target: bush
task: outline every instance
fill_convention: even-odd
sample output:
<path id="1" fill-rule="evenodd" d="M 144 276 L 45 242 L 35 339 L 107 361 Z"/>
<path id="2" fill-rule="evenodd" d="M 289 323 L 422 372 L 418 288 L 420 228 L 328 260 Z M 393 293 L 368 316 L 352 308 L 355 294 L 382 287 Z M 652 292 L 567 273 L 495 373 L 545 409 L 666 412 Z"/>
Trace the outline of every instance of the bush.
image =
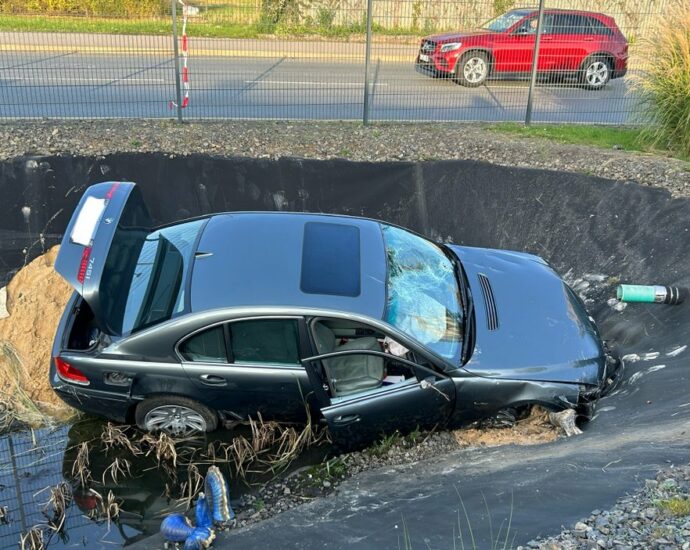
<path id="1" fill-rule="evenodd" d="M 655 144 L 690 157 L 690 0 L 675 0 L 656 28 L 653 36 L 645 42 L 645 71 L 638 84 L 643 94 L 646 118 L 649 123 L 647 134 Z"/>
<path id="2" fill-rule="evenodd" d="M 114 17 L 148 17 L 165 15 L 170 12 L 170 2 L 163 0 L 0 0 L 0 12 L 18 14 L 72 15 L 83 16 Z"/>

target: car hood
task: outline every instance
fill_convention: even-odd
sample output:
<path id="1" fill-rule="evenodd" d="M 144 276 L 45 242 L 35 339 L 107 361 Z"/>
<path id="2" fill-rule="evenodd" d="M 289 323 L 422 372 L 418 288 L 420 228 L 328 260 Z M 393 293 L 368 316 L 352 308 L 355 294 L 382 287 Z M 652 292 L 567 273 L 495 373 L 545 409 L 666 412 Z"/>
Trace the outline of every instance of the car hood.
<path id="1" fill-rule="evenodd" d="M 605 356 L 597 329 L 580 300 L 559 276 L 538 256 L 522 253 L 456 246 L 450 247 L 461 260 L 467 275 L 475 306 L 476 345 L 470 360 L 465 366 L 467 370 L 483 376 L 505 378 L 599 385 L 605 374 Z M 491 310 L 496 314 L 492 319 Z"/>
<path id="2" fill-rule="evenodd" d="M 477 29 L 475 30 L 470 30 L 454 31 L 445 33 L 441 33 L 424 37 L 424 40 L 430 40 L 438 43 L 441 42 L 447 42 L 455 40 L 468 38 L 476 36 L 481 36 L 493 34 L 492 31 Z"/>

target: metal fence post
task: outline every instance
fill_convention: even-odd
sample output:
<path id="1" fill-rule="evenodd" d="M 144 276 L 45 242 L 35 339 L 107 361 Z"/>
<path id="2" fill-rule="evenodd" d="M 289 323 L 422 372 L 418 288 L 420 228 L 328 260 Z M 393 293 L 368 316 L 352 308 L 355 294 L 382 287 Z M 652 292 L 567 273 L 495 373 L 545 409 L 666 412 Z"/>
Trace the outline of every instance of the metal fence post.
<path id="1" fill-rule="evenodd" d="M 536 84 L 538 58 L 540 46 L 544 9 L 544 0 L 539 0 L 538 17 L 537 23 L 535 43 L 532 62 L 530 80 L 525 119 L 525 124 L 530 126 L 532 118 L 534 96 Z"/>
<path id="2" fill-rule="evenodd" d="M 177 9 L 176 11 L 177 0 L 171 0 L 172 10 L 172 37 L 173 41 L 174 63 L 175 84 L 176 92 L 176 98 L 177 118 L 178 122 L 182 123 L 182 101 L 180 80 L 179 51 L 177 33 Z"/>
<path id="3" fill-rule="evenodd" d="M 373 0 L 367 0 L 366 34 L 365 57 L 364 93 L 363 114 L 363 124 L 367 125 L 369 121 L 370 102 L 369 79 L 369 72 L 371 52 L 372 26 Z"/>

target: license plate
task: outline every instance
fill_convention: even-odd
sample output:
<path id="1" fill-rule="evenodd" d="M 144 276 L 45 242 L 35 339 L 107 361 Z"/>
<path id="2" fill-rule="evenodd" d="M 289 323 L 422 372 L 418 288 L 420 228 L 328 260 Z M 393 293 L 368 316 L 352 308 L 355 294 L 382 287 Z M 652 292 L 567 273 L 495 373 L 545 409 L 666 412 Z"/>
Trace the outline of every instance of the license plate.
<path id="1" fill-rule="evenodd" d="M 419 56 L 419 60 L 423 62 L 428 62 L 430 61 L 430 57 L 428 55 L 424 54 L 420 54 Z"/>
<path id="2" fill-rule="evenodd" d="M 84 203 L 74 225 L 70 236 L 72 242 L 84 246 L 89 246 L 94 236 L 102 215 L 105 209 L 105 200 L 89 196 Z"/>

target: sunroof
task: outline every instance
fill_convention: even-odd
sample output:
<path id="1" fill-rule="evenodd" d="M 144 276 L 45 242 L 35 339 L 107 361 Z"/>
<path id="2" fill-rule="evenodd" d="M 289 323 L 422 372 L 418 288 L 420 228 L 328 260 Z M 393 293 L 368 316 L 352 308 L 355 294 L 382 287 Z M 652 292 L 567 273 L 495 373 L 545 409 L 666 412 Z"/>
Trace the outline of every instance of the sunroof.
<path id="1" fill-rule="evenodd" d="M 309 222 L 305 224 L 302 254 L 301 280 L 300 287 L 303 292 L 313 294 L 323 294 L 347 296 L 354 297 L 359 295 L 361 290 L 360 271 L 360 247 L 359 228 L 353 225 L 317 222 Z"/>

